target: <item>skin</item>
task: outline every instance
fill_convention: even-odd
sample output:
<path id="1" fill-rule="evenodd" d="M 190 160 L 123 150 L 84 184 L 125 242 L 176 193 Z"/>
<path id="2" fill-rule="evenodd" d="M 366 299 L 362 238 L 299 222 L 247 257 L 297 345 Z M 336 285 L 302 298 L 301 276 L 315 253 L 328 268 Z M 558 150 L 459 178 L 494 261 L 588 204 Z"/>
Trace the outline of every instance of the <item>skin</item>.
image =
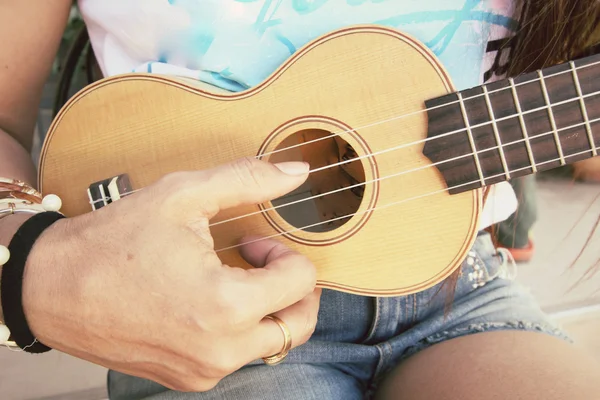
<path id="1" fill-rule="evenodd" d="M 376 400 L 457 400 L 507 400 L 586 400 L 598 398 L 599 363 L 582 348 L 548 335 L 528 332 L 508 331 L 479 333 L 446 341 L 426 349 L 410 358 L 396 368 L 381 387 Z"/>
<path id="2" fill-rule="evenodd" d="M 319 307 L 320 290 L 316 288 L 316 268 L 308 259 L 273 240 L 265 240 L 242 247 L 242 256 L 257 269 L 244 270 L 223 265 L 215 253 L 208 227 L 210 218 L 220 210 L 244 203 L 258 203 L 281 196 L 302 184 L 308 176 L 308 165 L 302 163 L 270 164 L 251 159 L 242 159 L 210 170 L 182 172 L 165 176 L 150 187 L 98 212 L 59 221 L 43 232 L 30 253 L 24 272 L 23 307 L 32 332 L 41 342 L 55 349 L 118 371 L 153 380 L 172 389 L 184 391 L 204 391 L 213 387 L 224 377 L 251 361 L 278 353 L 283 348 L 284 338 L 278 324 L 263 317 L 271 313 L 285 321 L 291 332 L 292 348 L 304 344 L 314 331 Z M 21 179 L 35 186 L 35 171 L 29 156 L 37 106 L 67 20 L 71 0 L 28 2 L 0 0 L 0 36 L 15 38 L 2 44 L 0 58 L 0 176 Z M 6 245 L 25 217 L 17 215 L 0 220 L 0 244 Z M 114 220 L 119 221 L 119 229 L 114 229 Z M 177 252 L 173 252 L 172 243 L 177 243 Z"/>
<path id="3" fill-rule="evenodd" d="M 294 348 L 309 339 L 316 323 L 320 292 L 315 286 L 315 267 L 306 258 L 273 241 L 257 242 L 242 248 L 243 257 L 257 269 L 243 270 L 221 264 L 213 250 L 207 222 L 219 209 L 272 199 L 299 186 L 306 178 L 305 165 L 275 166 L 246 158 L 206 171 L 185 172 L 168 175 L 148 188 L 99 211 L 56 223 L 39 238 L 25 267 L 23 305 L 33 333 L 47 346 L 124 373 L 151 379 L 175 390 L 204 391 L 214 387 L 221 379 L 252 360 L 279 352 L 284 341 L 278 326 L 262 317 L 272 313 L 284 320 L 291 330 Z M 597 393 L 594 383 L 600 381 L 599 365 L 579 348 L 544 335 L 519 332 L 499 332 L 477 334 L 440 343 L 410 358 L 392 373 L 379 394 L 381 399 L 592 399 Z M 1 45 L 0 57 L 0 176 L 21 179 L 35 186 L 35 170 L 29 156 L 38 103 L 68 17 L 71 0 L 46 0 L 42 2 L 0 0 L 0 37 L 13 37 Z M 0 244 L 6 245 L 24 217 L 18 215 L 0 220 Z M 170 253 L 168 243 L 180 243 L 177 254 Z M 113 229 L 112 220 L 120 220 L 119 229 Z M 221 185 L 226 180 L 236 184 Z"/>
<path id="4" fill-rule="evenodd" d="M 221 379 L 255 359 L 278 353 L 283 346 L 283 336 L 278 326 L 264 317 L 272 313 L 284 321 L 291 331 L 293 347 L 304 344 L 315 330 L 321 290 L 315 290 L 316 270 L 307 258 L 274 241 L 255 242 L 243 247 L 242 256 L 257 269 L 246 270 L 223 265 L 214 250 L 208 227 L 210 218 L 223 209 L 247 203 L 263 202 L 292 190 L 306 178 L 307 167 L 292 179 L 270 164 L 247 159 L 206 171 L 181 172 L 169 175 L 115 207 L 108 207 L 81 217 L 63 220 L 46 231 L 34 247 L 25 274 L 23 306 L 32 331 L 41 342 L 53 348 L 112 369 L 153 380 L 168 387 L 186 391 L 203 391 L 214 387 Z M 114 229 L 114 220 L 119 220 L 118 229 Z"/>

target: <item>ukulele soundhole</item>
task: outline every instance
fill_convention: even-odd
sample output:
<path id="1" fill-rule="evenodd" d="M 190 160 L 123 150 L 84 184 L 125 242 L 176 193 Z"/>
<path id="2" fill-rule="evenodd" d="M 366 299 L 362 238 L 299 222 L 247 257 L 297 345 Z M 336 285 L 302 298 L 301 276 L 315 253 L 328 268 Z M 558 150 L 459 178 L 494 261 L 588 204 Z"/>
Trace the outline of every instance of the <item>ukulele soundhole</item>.
<path id="1" fill-rule="evenodd" d="M 342 124 L 321 120 L 316 121 L 307 118 L 282 127 L 271 135 L 259 153 L 270 162 L 297 161 L 309 162 L 311 172 L 305 183 L 292 192 L 263 205 L 263 209 L 268 209 L 266 217 L 279 231 L 294 239 L 307 243 L 321 244 L 338 241 L 356 232 L 368 218 L 372 206 L 377 196 L 378 186 L 374 157 L 367 157 L 370 152 L 363 140 L 358 134 Z"/>
<path id="2" fill-rule="evenodd" d="M 342 138 L 322 129 L 306 129 L 289 136 L 276 147 L 277 152 L 268 159 L 272 162 L 298 160 L 307 161 L 310 165 L 311 173 L 305 183 L 294 191 L 272 202 L 277 208 L 278 214 L 291 225 L 309 232 L 328 232 L 346 224 L 359 209 L 364 194 L 365 172 L 353 147 Z"/>

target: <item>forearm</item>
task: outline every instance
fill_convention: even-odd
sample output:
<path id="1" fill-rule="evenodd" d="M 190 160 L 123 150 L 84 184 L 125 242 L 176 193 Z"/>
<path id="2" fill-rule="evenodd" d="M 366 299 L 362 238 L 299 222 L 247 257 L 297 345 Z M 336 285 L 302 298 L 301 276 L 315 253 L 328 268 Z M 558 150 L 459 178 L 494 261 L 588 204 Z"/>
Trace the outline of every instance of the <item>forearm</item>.
<path id="1" fill-rule="evenodd" d="M 35 168 L 30 153 L 26 150 L 12 137 L 5 132 L 0 127 L 0 177 L 22 180 L 31 186 L 35 188 L 37 184 L 36 173 Z"/>
<path id="2" fill-rule="evenodd" d="M 7 38 L 13 36 L 13 40 L 4 40 L 0 48 L 0 176 L 4 182 L 14 180 L 25 182 L 28 186 L 37 189 L 36 169 L 30 154 L 39 105 L 45 85 L 52 69 L 52 64 L 56 57 L 73 4 L 73 0 L 18 1 L 0 0 L 0 37 Z M 5 245 L 9 243 L 27 216 L 7 215 L 0 219 L 0 244 Z M 11 201 L 3 201 L 1 208 L 12 208 Z M 2 190 L 0 197 L 7 198 L 7 190 Z M 21 22 L 28 21 L 28 25 Z M 24 207 L 29 205 L 18 204 Z"/>

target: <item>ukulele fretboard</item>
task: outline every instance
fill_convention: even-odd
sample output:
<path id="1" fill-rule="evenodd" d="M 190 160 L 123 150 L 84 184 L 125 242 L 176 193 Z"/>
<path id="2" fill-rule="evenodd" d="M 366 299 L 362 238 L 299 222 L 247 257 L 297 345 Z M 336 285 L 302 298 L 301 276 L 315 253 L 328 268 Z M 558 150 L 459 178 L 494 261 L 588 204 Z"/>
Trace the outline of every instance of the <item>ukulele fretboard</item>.
<path id="1" fill-rule="evenodd" d="M 451 193 L 458 193 L 517 177 L 555 168 L 597 155 L 600 147 L 600 54 L 518 76 L 513 79 L 507 79 L 446 95 L 426 102 L 428 113 L 428 138 L 423 151 L 443 174 Z"/>

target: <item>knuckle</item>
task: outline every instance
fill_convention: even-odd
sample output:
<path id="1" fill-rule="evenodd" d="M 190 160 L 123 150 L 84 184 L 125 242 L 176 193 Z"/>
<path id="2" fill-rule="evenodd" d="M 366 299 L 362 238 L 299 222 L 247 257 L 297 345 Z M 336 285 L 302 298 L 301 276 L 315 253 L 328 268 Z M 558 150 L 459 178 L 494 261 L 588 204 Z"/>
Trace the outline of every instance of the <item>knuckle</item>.
<path id="1" fill-rule="evenodd" d="M 242 186 L 261 187 L 263 180 L 263 170 L 260 166 L 260 162 L 253 157 L 244 157 L 235 161 L 231 164 L 233 173 L 239 184 Z"/>
<path id="2" fill-rule="evenodd" d="M 313 290 L 317 282 L 317 269 L 315 264 L 311 262 L 309 258 L 305 256 L 300 254 L 296 254 L 295 259 L 297 264 L 302 265 L 301 271 L 303 272 L 305 281 L 309 287 Z"/>
<path id="3" fill-rule="evenodd" d="M 236 302 L 230 306 L 230 313 L 227 319 L 227 325 L 231 327 L 235 327 L 239 328 L 247 325 L 247 321 L 250 314 L 250 307 L 244 302 Z"/>
<path id="4" fill-rule="evenodd" d="M 234 353 L 230 346 L 226 346 L 221 343 L 214 346 L 203 355 L 202 360 L 198 361 L 199 368 L 197 372 L 202 375 L 204 379 L 213 380 L 220 380 L 229 375 L 241 367 L 240 359 L 238 354 Z"/>
<path id="5" fill-rule="evenodd" d="M 293 250 L 288 250 L 282 256 L 278 256 L 278 261 L 284 263 L 291 268 L 293 267 L 295 282 L 302 285 L 302 287 L 306 288 L 306 294 L 309 294 L 314 288 L 317 282 L 317 269 L 315 264 L 311 262 L 309 258 Z"/>
<path id="6" fill-rule="evenodd" d="M 234 302 L 229 295 L 225 294 L 220 291 L 218 291 L 216 295 L 213 297 L 214 301 L 214 305 L 213 309 L 216 315 L 220 321 L 224 321 L 228 320 L 234 311 L 236 307 Z M 218 324 L 222 325 L 223 323 Z"/>
<path id="7" fill-rule="evenodd" d="M 188 173 L 184 171 L 175 171 L 177 172 L 172 172 L 165 175 L 160 178 L 157 182 L 158 185 L 162 191 L 167 191 L 176 190 L 181 187 L 187 181 Z"/>
<path id="8" fill-rule="evenodd" d="M 214 239 L 211 233 L 209 219 L 203 216 L 191 218 L 187 221 L 186 225 L 197 237 L 199 242 L 205 245 L 209 249 L 213 249 L 215 244 Z M 209 252 L 205 252 L 200 259 L 204 261 L 209 258 L 213 259 L 212 258 L 213 252 L 212 250 Z"/>
<path id="9" fill-rule="evenodd" d="M 220 354 L 216 364 L 213 366 L 213 370 L 216 374 L 218 378 L 222 378 L 227 376 L 234 372 L 239 368 L 239 364 L 238 359 L 234 355 L 229 352 L 224 352 Z"/>
<path id="10" fill-rule="evenodd" d="M 223 343 L 219 343 L 206 349 L 199 355 L 191 357 L 194 366 L 185 369 L 185 372 L 179 375 L 176 382 L 173 386 L 177 386 L 174 390 L 186 392 L 203 392 L 213 389 L 221 380 L 241 367 L 238 363 L 234 353 Z"/>
<path id="11" fill-rule="evenodd" d="M 249 307 L 247 303 L 240 300 L 239 294 L 241 293 L 241 289 L 230 283 L 220 283 L 215 285 L 215 293 L 213 298 L 215 304 L 214 311 L 219 321 L 217 323 L 221 329 L 236 327 L 243 325 L 244 321 L 248 319 L 249 315 Z"/>
<path id="12" fill-rule="evenodd" d="M 266 264 L 276 260 L 282 259 L 287 262 L 291 264 L 299 264 L 297 263 L 302 260 L 300 259 L 297 260 L 296 257 L 300 255 L 294 250 L 287 246 L 283 243 L 277 240 L 266 256 Z"/>
<path id="13" fill-rule="evenodd" d="M 165 175 L 157 181 L 155 197 L 161 199 L 157 206 L 159 210 L 166 214 L 171 215 L 187 211 L 192 207 L 196 210 L 208 209 L 206 197 L 195 195 L 198 190 L 198 185 L 206 184 L 207 178 L 201 174 L 195 174 L 189 171 L 176 171 Z"/>
<path id="14" fill-rule="evenodd" d="M 158 180 L 156 187 L 161 199 L 160 206 L 161 209 L 171 209 L 175 204 L 181 200 L 181 192 L 185 189 L 188 179 L 188 174 L 185 172 L 174 172 L 166 175 Z"/>

